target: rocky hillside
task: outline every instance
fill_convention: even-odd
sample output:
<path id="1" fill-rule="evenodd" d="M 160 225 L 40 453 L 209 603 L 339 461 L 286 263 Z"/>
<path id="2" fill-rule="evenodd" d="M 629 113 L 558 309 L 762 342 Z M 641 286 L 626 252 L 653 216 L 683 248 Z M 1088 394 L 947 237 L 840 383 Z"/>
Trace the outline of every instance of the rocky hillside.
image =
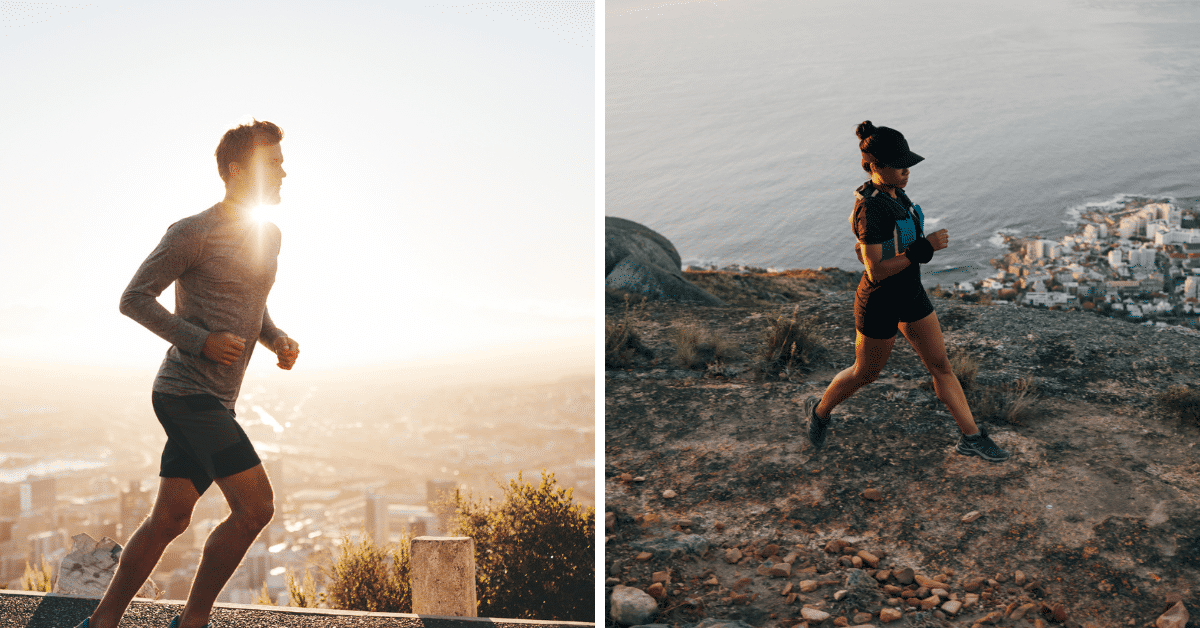
<path id="1" fill-rule="evenodd" d="M 605 311 L 614 338 L 626 326 L 632 337 L 611 359 L 606 375 L 606 620 L 608 624 L 800 626 L 1186 626 L 1186 612 L 1200 607 L 1200 427 L 1160 401 L 1171 387 L 1192 387 L 1200 355 L 1200 337 L 1145 327 L 1088 313 L 1039 310 L 934 298 L 936 310 L 979 422 L 1014 456 L 999 465 L 955 454 L 956 425 L 931 390 L 928 373 L 901 337 L 881 378 L 838 408 L 826 447 L 816 454 L 804 435 L 800 408 L 806 395 L 821 393 L 835 373 L 853 363 L 853 274 L 835 270 L 781 273 L 685 273 L 686 278 L 728 304 L 715 307 L 652 302 L 630 307 L 611 297 Z M 764 358 L 769 331 L 793 318 L 820 342 L 789 361 Z M 1177 388 L 1173 398 L 1189 402 L 1191 397 Z"/>

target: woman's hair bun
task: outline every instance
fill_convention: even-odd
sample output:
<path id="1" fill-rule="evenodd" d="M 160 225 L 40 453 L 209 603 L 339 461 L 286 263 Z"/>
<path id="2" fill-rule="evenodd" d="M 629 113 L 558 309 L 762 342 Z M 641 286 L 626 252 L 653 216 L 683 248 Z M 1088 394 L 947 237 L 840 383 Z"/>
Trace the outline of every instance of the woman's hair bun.
<path id="1" fill-rule="evenodd" d="M 856 129 L 856 135 L 860 140 L 864 140 L 872 136 L 876 132 L 876 127 L 868 120 L 859 124 Z"/>

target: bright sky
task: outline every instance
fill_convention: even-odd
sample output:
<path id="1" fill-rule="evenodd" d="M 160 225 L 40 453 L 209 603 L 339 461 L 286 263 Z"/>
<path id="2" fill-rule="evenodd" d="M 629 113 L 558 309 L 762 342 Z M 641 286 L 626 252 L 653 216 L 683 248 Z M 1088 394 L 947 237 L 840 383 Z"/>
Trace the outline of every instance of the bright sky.
<path id="1" fill-rule="evenodd" d="M 155 367 L 167 344 L 117 311 L 119 297 L 134 271 L 174 221 L 208 208 L 224 196 L 213 153 L 224 131 L 253 117 L 277 123 L 285 133 L 283 202 L 269 216 L 284 232 L 278 274 L 268 305 L 275 322 L 301 343 L 300 365 L 349 366 L 512 348 L 575 347 L 590 366 L 595 336 L 595 75 L 594 2 L 494 2 L 121 2 L 101 0 L 87 4 L 0 2 L 0 284 L 0 357 Z M 251 369 L 274 368 L 273 356 L 258 355 Z M 170 288 L 160 301 L 171 307 Z"/>

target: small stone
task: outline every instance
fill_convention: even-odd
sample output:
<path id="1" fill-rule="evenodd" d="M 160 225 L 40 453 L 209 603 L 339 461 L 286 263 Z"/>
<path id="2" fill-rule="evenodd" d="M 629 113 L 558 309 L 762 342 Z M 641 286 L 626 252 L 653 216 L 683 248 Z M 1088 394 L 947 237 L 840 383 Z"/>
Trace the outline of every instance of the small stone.
<path id="1" fill-rule="evenodd" d="M 891 570 L 879 570 L 875 573 L 874 577 L 877 581 L 882 582 L 886 582 L 891 575 Z"/>
<path id="2" fill-rule="evenodd" d="M 1009 617 L 1011 619 L 1018 620 L 1024 618 L 1028 612 L 1036 606 L 1034 603 L 1026 603 L 1016 608 Z"/>
<path id="3" fill-rule="evenodd" d="M 787 596 L 792 590 L 794 585 L 789 581 L 784 587 L 780 595 Z"/>
<path id="4" fill-rule="evenodd" d="M 1020 570 L 1016 570 L 1014 576 L 1014 583 L 1018 586 L 1023 586 L 1026 581 L 1026 574 Z"/>
<path id="5" fill-rule="evenodd" d="M 911 584 L 914 580 L 915 574 L 913 569 L 907 567 L 894 572 L 894 576 L 899 584 L 904 585 Z"/>
<path id="6" fill-rule="evenodd" d="M 839 539 L 833 539 L 828 542 L 825 547 L 826 553 L 833 554 L 841 553 L 841 550 L 849 544 Z"/>
<path id="7" fill-rule="evenodd" d="M 916 581 L 920 586 L 930 588 L 928 589 L 939 588 L 947 588 L 946 584 L 940 581 L 917 574 L 914 577 Z"/>
<path id="8" fill-rule="evenodd" d="M 645 476 L 638 476 L 633 478 L 634 483 L 635 482 L 645 482 L 646 479 Z"/>
<path id="9" fill-rule="evenodd" d="M 1034 618 L 1034 628 L 1047 628 L 1047 624 L 1040 618 Z"/>
<path id="10" fill-rule="evenodd" d="M 855 624 L 859 625 L 866 624 L 872 620 L 872 615 L 864 612 L 860 612 L 853 615 L 852 620 Z"/>
<path id="11" fill-rule="evenodd" d="M 620 583 L 620 579 L 615 577 L 608 577 L 605 581 L 605 586 L 608 587 L 613 586 Z"/>
<path id="12" fill-rule="evenodd" d="M 768 575 L 772 577 L 783 577 L 785 578 L 790 577 L 792 565 L 787 563 L 776 563 L 771 566 Z"/>
<path id="13" fill-rule="evenodd" d="M 978 511 L 971 511 L 962 516 L 961 521 L 963 523 L 970 523 L 975 521 L 983 515 Z"/>
<path id="14" fill-rule="evenodd" d="M 739 548 L 731 548 L 726 550 L 724 558 L 726 562 L 730 564 L 734 564 L 741 560 L 743 556 Z"/>
<path id="15" fill-rule="evenodd" d="M 659 571 L 653 573 L 651 578 L 652 582 L 657 583 L 662 583 L 665 585 L 670 583 L 671 579 L 668 571 Z"/>
<path id="16" fill-rule="evenodd" d="M 972 594 L 968 594 L 964 596 L 963 605 L 964 608 L 971 608 L 977 604 L 979 600 L 979 596 Z"/>
<path id="17" fill-rule="evenodd" d="M 611 532 L 615 530 L 616 520 L 616 513 L 609 511 L 605 513 L 605 528 L 607 532 Z"/>
<path id="18" fill-rule="evenodd" d="M 724 522 L 719 521 L 714 524 L 714 528 L 718 531 L 722 531 L 726 528 Z"/>
<path id="19" fill-rule="evenodd" d="M 814 580 L 802 580 L 799 584 L 800 591 L 804 593 L 808 593 L 814 591 L 818 588 L 818 583 Z"/>
<path id="20" fill-rule="evenodd" d="M 902 588 L 895 585 L 887 584 L 883 586 L 884 591 L 891 595 L 895 596 L 900 595 L 903 590 Z"/>
<path id="21" fill-rule="evenodd" d="M 904 616 L 900 611 L 890 608 L 885 608 L 880 611 L 879 619 L 886 624 L 900 619 Z"/>
<path id="22" fill-rule="evenodd" d="M 999 611 L 993 611 L 977 621 L 982 624 L 994 625 L 1000 622 L 1003 618 L 1003 613 Z"/>
<path id="23" fill-rule="evenodd" d="M 628 473 L 622 473 L 619 477 L 621 481 L 628 482 L 633 481 L 634 478 L 633 478 L 632 474 Z"/>
<path id="24" fill-rule="evenodd" d="M 886 604 L 893 607 L 902 606 L 904 605 L 904 600 L 901 598 L 894 597 L 886 599 Z"/>
<path id="25" fill-rule="evenodd" d="M 740 591 L 753 582 L 752 578 L 746 577 L 742 577 L 729 588 L 733 591 Z"/>
<path id="26" fill-rule="evenodd" d="M 950 598 L 950 594 L 948 590 L 941 588 L 935 588 L 930 591 L 931 595 L 934 595 L 946 599 Z"/>
<path id="27" fill-rule="evenodd" d="M 796 551 L 792 551 L 787 554 L 784 558 L 782 562 L 786 563 L 791 564 L 795 562 L 799 556 L 799 553 Z"/>
<path id="28" fill-rule="evenodd" d="M 850 557 L 852 566 L 857 569 L 861 569 L 864 563 L 863 559 L 860 556 L 857 555 Z"/>
<path id="29" fill-rule="evenodd" d="M 858 552 L 857 556 L 865 563 L 873 568 L 877 567 L 880 559 L 873 554 L 865 550 L 863 550 Z"/>
<path id="30" fill-rule="evenodd" d="M 883 495 L 882 492 L 875 488 L 867 488 L 863 493 L 863 497 L 868 500 L 875 501 L 879 501 L 883 499 Z"/>
<path id="31" fill-rule="evenodd" d="M 1066 621 L 1068 617 L 1068 613 L 1065 607 L 1060 603 L 1054 605 L 1051 610 L 1051 616 L 1054 621 L 1058 623 L 1062 623 Z"/>
<path id="32" fill-rule="evenodd" d="M 931 610 L 935 608 L 940 604 L 941 604 L 942 600 L 936 596 L 930 596 L 930 597 L 920 600 L 920 607 L 924 610 Z"/>
<path id="33" fill-rule="evenodd" d="M 765 562 L 756 567 L 756 573 L 761 576 L 769 576 L 771 568 L 773 564 L 769 562 Z"/>
<path id="34" fill-rule="evenodd" d="M 657 600 L 662 601 L 666 596 L 666 592 L 662 583 L 656 582 L 646 589 L 646 593 L 648 594 Z"/>
<path id="35" fill-rule="evenodd" d="M 763 547 L 758 553 L 759 557 L 765 559 L 771 558 L 771 557 L 776 555 L 779 550 L 779 545 L 771 543 Z"/>
<path id="36" fill-rule="evenodd" d="M 1176 601 L 1165 613 L 1158 617 L 1155 623 L 1155 628 L 1185 628 L 1189 620 L 1189 613 L 1181 601 Z"/>
<path id="37" fill-rule="evenodd" d="M 955 600 L 951 600 L 942 605 L 942 610 L 951 615 L 956 615 L 962 608 L 962 602 Z"/>
<path id="38" fill-rule="evenodd" d="M 751 600 L 751 596 L 746 594 L 732 593 L 730 597 L 731 603 L 735 605 L 748 605 Z"/>
<path id="39" fill-rule="evenodd" d="M 662 496 L 666 499 L 671 499 L 676 498 L 677 494 L 673 489 L 668 489 L 663 491 Z"/>
<path id="40" fill-rule="evenodd" d="M 813 608 L 805 607 L 801 609 L 801 615 L 806 621 L 821 622 L 826 620 L 831 616 L 829 613 Z"/>
<path id="41" fill-rule="evenodd" d="M 799 596 L 795 593 L 789 593 L 786 597 L 785 604 L 791 605 L 795 603 Z"/>
<path id="42" fill-rule="evenodd" d="M 712 575 L 709 579 L 704 582 L 705 585 L 714 586 L 719 586 L 719 581 L 716 575 Z"/>
<path id="43" fill-rule="evenodd" d="M 834 601 L 840 601 L 847 596 L 849 592 L 846 590 L 840 590 L 834 593 Z"/>
<path id="44" fill-rule="evenodd" d="M 654 555 L 650 552 L 643 551 L 638 554 L 635 559 L 640 562 L 646 562 L 650 560 Z"/>
<path id="45" fill-rule="evenodd" d="M 975 578 L 977 579 L 969 579 L 963 583 L 962 587 L 965 591 L 972 592 L 978 591 L 982 586 L 982 580 Z"/>

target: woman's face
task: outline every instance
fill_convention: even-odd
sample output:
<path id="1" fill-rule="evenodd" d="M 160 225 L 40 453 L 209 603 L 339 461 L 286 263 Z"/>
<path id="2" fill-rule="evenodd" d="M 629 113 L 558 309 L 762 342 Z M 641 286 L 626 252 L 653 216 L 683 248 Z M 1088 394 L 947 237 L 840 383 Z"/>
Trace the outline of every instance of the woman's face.
<path id="1" fill-rule="evenodd" d="M 877 183 L 896 188 L 904 188 L 908 182 L 909 174 L 909 168 L 900 169 L 875 163 L 871 164 L 872 172 L 872 180 Z"/>

